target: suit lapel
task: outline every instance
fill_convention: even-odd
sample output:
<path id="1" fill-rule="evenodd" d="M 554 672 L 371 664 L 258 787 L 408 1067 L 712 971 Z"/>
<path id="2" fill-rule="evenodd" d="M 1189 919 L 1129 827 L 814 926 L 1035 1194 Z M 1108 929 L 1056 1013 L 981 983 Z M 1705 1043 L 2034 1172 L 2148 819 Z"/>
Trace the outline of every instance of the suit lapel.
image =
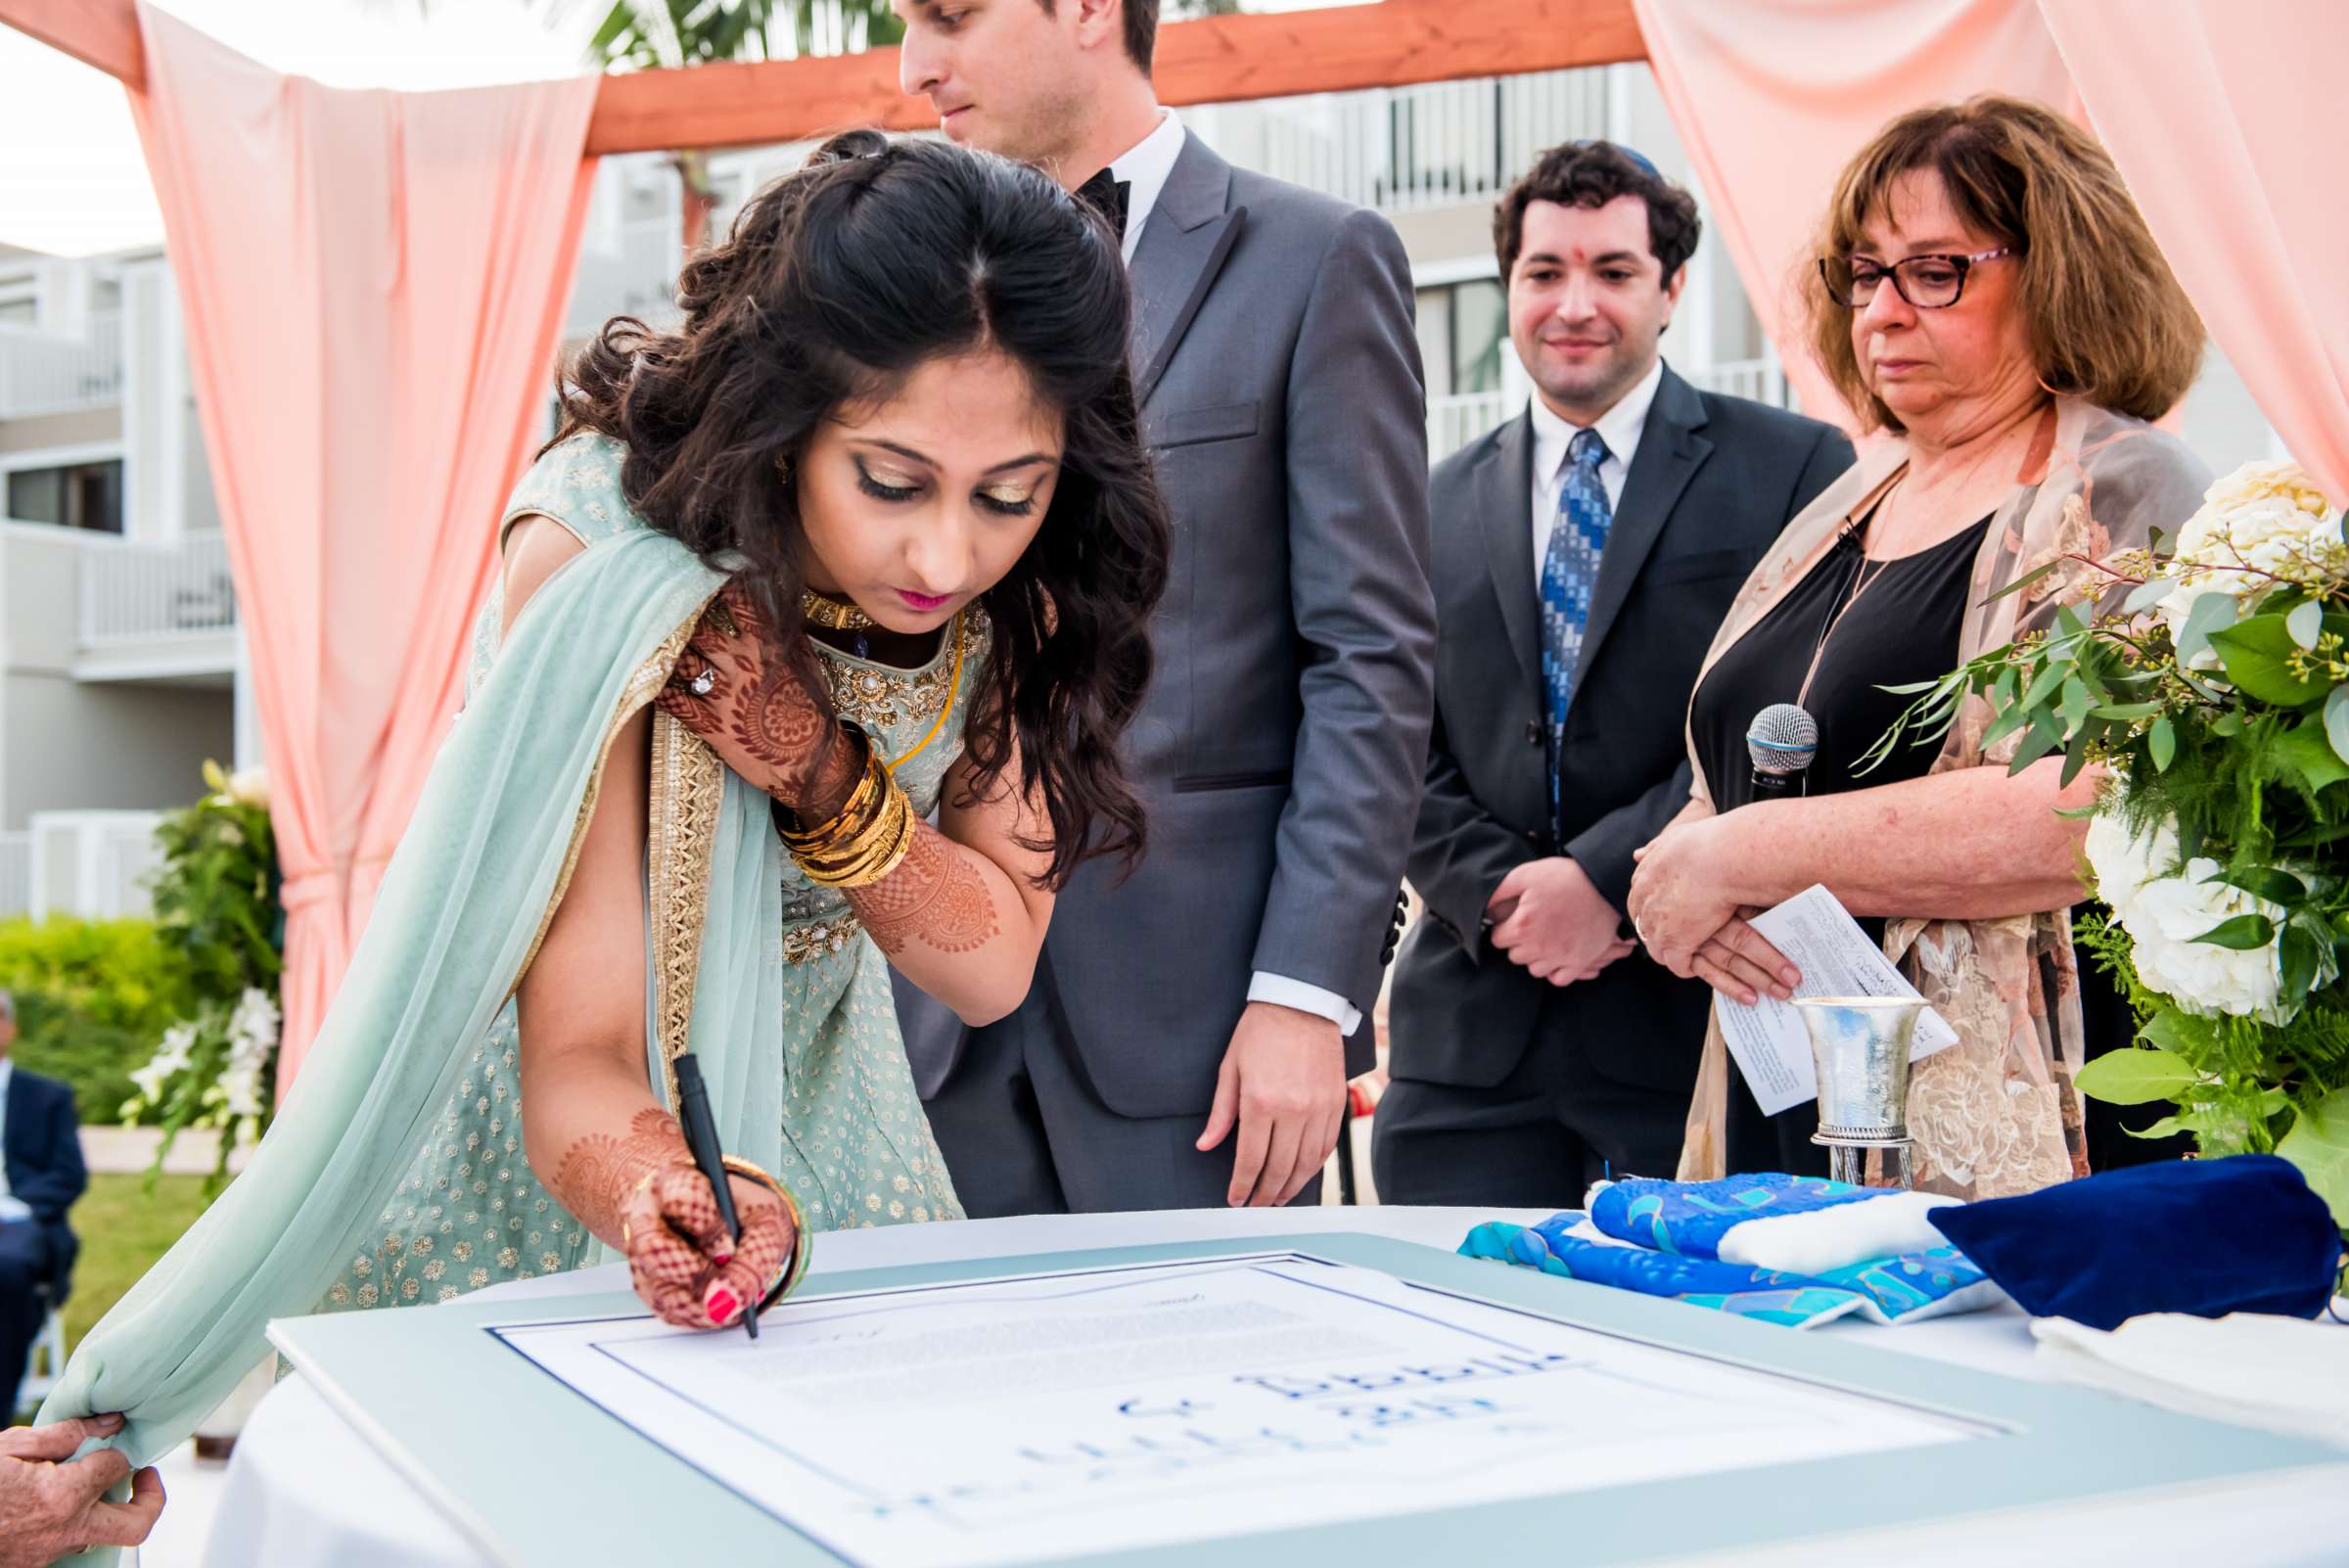
<path id="1" fill-rule="evenodd" d="M 1133 369 L 1136 405 L 1147 403 L 1243 229 L 1246 209 L 1228 208 L 1232 179 L 1229 165 L 1195 136 L 1187 136 L 1169 178 L 1146 221 L 1131 266 L 1134 300 L 1129 361 Z"/>
<path id="2" fill-rule="evenodd" d="M 1506 424 L 1487 451 L 1472 480 L 1472 513 L 1483 534 L 1488 569 L 1499 605 L 1503 627 L 1529 689 L 1538 694 L 1542 690 L 1540 632 L 1531 528 L 1533 441 L 1529 412 Z"/>
<path id="3" fill-rule="evenodd" d="M 1610 529 L 1593 593 L 1587 631 L 1578 656 L 1576 689 L 1589 669 L 1666 523 L 1690 479 L 1712 451 L 1712 442 L 1700 434 L 1707 417 L 1699 394 L 1666 366 L 1652 403 Z"/>

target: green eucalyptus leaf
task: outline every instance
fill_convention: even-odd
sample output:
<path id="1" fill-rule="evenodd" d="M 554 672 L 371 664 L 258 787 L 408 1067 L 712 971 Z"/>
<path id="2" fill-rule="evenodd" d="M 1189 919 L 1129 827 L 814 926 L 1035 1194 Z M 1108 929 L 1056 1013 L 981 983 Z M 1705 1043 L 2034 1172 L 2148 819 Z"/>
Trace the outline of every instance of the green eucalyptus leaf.
<path id="1" fill-rule="evenodd" d="M 2298 1167 L 2313 1191 L 2326 1200 L 2337 1224 L 2349 1229 L 2349 1089 L 2335 1089 L 2315 1104 L 2301 1108 L 2289 1132 L 2277 1145 L 2276 1152 Z"/>
<path id="2" fill-rule="evenodd" d="M 2263 613 L 2211 634 L 2209 644 L 2220 656 L 2228 679 L 2243 693 L 2261 702 L 2293 709 L 2324 696 L 2329 684 L 2325 678 L 2291 672 L 2291 657 L 2298 650 L 2280 616 Z"/>
<path id="3" fill-rule="evenodd" d="M 1988 596 L 1982 603 L 1986 605 L 2020 591 L 2058 569 L 2064 563 L 2060 560 L 2050 562 L 2016 578 Z"/>
<path id="4" fill-rule="evenodd" d="M 2097 706 L 2092 710 L 2094 716 L 2125 722 L 2153 717 L 2163 713 L 2163 706 L 2156 701 L 2125 704 L 2105 704 Z"/>
<path id="5" fill-rule="evenodd" d="M 2082 1093 L 2109 1104 L 2138 1104 L 2172 1100 L 2202 1080 L 2192 1064 L 2163 1048 L 2142 1046 L 2113 1050 L 2085 1064 L 2076 1075 L 2076 1085 Z"/>
<path id="6" fill-rule="evenodd" d="M 2221 591 L 2204 590 L 2195 598 L 2178 634 L 2176 648 L 2178 663 L 2186 667 L 2209 647 L 2210 634 L 2234 624 L 2237 607 L 2233 595 Z"/>
<path id="7" fill-rule="evenodd" d="M 2095 703 L 2086 685 L 2076 675 L 2064 681 L 2057 710 L 2063 718 L 2066 734 L 2078 732 Z"/>
<path id="8" fill-rule="evenodd" d="M 2300 775 L 2311 795 L 2349 777 L 2349 763 L 2345 763 L 2329 738 L 2326 724 L 2313 719 L 2304 721 L 2276 741 L 2276 750 L 2279 757 Z"/>
<path id="9" fill-rule="evenodd" d="M 2037 709 L 2069 678 L 2069 670 L 2061 665 L 2050 664 L 2041 669 L 2024 694 L 2020 705 L 2026 709 Z"/>
<path id="10" fill-rule="evenodd" d="M 2293 607 L 2285 616 L 2286 631 L 2295 643 L 2304 650 L 2315 650 L 2323 628 L 2324 607 L 2321 600 L 2307 600 Z"/>
<path id="11" fill-rule="evenodd" d="M 2134 588 L 2123 603 L 2123 614 L 2136 615 L 2160 602 L 2179 586 L 2178 578 L 2166 576 L 2156 576 Z"/>
<path id="12" fill-rule="evenodd" d="M 2240 733 L 2243 723 L 2243 714 L 2237 710 L 2229 710 L 2221 715 L 2209 726 L 2212 734 L 2220 738 L 2229 738 Z"/>
<path id="13" fill-rule="evenodd" d="M 2059 787 L 2068 787 L 2079 775 L 2088 761 L 2089 748 L 2094 736 L 2091 730 L 2084 728 L 2074 734 L 2066 750 L 2064 764 L 2059 777 Z"/>
<path id="14" fill-rule="evenodd" d="M 2009 766 L 2009 775 L 2020 772 L 2055 749 L 2063 740 L 2060 729 L 2044 715 L 2035 715 L 2030 729 L 2021 742 Z"/>
<path id="15" fill-rule="evenodd" d="M 2275 925 L 2265 914 L 2247 913 L 2232 917 L 2192 941 L 2236 951 L 2249 951 L 2264 947 L 2275 940 Z"/>
<path id="16" fill-rule="evenodd" d="M 2176 734 L 2172 719 L 2165 716 L 2155 720 L 2147 734 L 2148 751 L 2157 772 L 2166 772 L 2174 760 L 2176 749 Z"/>

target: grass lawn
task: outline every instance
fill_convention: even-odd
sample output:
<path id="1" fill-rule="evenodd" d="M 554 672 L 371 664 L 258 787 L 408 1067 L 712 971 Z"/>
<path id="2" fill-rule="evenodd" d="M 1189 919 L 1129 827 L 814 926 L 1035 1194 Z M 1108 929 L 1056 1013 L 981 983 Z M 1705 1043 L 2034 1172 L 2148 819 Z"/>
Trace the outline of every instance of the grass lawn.
<path id="1" fill-rule="evenodd" d="M 205 1207 L 202 1176 L 162 1176 L 152 1195 L 144 1190 L 144 1174 L 93 1174 L 85 1196 L 71 1209 L 69 1220 L 82 1243 L 74 1270 L 72 1292 L 64 1309 L 69 1345 L 77 1347 L 93 1325 L 195 1221 Z"/>

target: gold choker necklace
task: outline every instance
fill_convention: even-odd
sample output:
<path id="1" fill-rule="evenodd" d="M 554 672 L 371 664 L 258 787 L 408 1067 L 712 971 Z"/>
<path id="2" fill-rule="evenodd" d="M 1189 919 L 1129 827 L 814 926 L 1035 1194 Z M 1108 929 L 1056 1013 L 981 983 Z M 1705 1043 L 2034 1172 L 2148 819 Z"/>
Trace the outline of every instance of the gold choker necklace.
<path id="1" fill-rule="evenodd" d="M 854 605 L 830 598 L 811 589 L 804 589 L 802 600 L 803 616 L 808 623 L 828 629 L 855 631 L 874 628 L 879 623 Z"/>

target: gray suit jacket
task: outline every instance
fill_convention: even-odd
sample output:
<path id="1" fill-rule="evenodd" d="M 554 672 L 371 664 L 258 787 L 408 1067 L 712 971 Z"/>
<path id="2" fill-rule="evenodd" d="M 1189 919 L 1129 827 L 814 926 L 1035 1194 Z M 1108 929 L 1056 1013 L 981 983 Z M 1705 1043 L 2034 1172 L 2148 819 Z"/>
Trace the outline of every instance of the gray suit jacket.
<path id="1" fill-rule="evenodd" d="M 1375 213 L 1234 167 L 1192 136 L 1148 218 L 1133 262 L 1135 390 L 1174 525 L 1170 581 L 1153 626 L 1156 673 L 1127 749 L 1150 817 L 1148 856 L 1121 887 L 1112 864 L 1088 863 L 1059 896 L 1042 959 L 1075 1046 L 1103 1103 L 1126 1117 L 1203 1115 L 1254 971 L 1276 973 L 1340 994 L 1368 1015 L 1376 995 L 1423 774 L 1433 699 L 1435 613 L 1429 580 L 1424 393 L 1407 256 L 1392 226 Z M 962 1026 L 942 1006 L 899 983 L 899 1010 L 922 1093 L 935 1094 L 961 1051 Z M 1370 1065 L 1367 1023 L 1349 1045 L 1350 1072 Z"/>
<path id="2" fill-rule="evenodd" d="M 1564 740 L 1558 823 L 1550 822 L 1538 597 L 1531 544 L 1531 415 L 1511 421 L 1440 464 L 1431 478 L 1436 537 L 1434 573 L 1444 629 L 1438 660 L 1438 720 L 1408 875 L 1429 910 L 1405 942 L 1391 1003 L 1391 1070 L 1397 1078 L 1465 1086 L 1496 1086 L 1523 1058 L 1543 1016 L 1562 1024 L 1582 1064 L 1615 1081 L 1682 1095 L 1693 1085 L 1709 992 L 1635 953 L 1591 979 L 1557 992 L 1490 948 L 1479 926 L 1490 894 L 1517 863 L 1562 853 L 1575 858 L 1618 910 L 1625 906 L 1636 850 L 1662 829 L 1689 799 L 1684 716 L 1701 660 L 1739 586 L 1785 525 L 1853 461 L 1851 444 L 1831 427 L 1743 399 L 1701 392 L 1666 367 L 1617 507 L 1595 584 Z"/>

